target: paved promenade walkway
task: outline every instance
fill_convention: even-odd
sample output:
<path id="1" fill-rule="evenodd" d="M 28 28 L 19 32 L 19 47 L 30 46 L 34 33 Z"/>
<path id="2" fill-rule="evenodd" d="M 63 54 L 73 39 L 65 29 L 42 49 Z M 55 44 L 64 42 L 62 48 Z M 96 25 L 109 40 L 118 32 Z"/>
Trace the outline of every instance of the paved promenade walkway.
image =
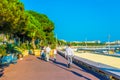
<path id="1" fill-rule="evenodd" d="M 81 68 L 77 67 L 76 65 L 72 65 L 72 67 L 71 68 L 67 68 L 67 62 L 64 58 L 59 55 L 57 55 L 57 61 L 55 64 L 52 60 L 48 62 L 43 61 L 38 58 L 34 56 L 30 55 L 31 56 L 26 57 L 22 60 L 18 60 L 18 63 L 16 64 L 12 64 L 8 67 L 4 69 L 4 74 L 1 78 L 0 76 L 0 80 L 100 80 L 100 79 L 93 75 L 87 72 Z"/>

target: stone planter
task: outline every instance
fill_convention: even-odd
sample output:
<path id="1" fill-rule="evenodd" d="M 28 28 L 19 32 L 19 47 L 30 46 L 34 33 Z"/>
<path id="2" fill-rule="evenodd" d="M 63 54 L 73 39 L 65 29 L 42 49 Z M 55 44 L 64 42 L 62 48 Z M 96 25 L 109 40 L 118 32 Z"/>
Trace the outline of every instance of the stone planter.
<path id="1" fill-rule="evenodd" d="M 24 50 L 22 53 L 23 57 L 26 56 L 30 55 L 29 54 L 28 52 L 30 52 L 28 50 Z"/>
<path id="2" fill-rule="evenodd" d="M 40 56 L 40 50 L 36 50 L 38 49 L 34 50 L 35 53 L 33 54 L 36 56 Z"/>

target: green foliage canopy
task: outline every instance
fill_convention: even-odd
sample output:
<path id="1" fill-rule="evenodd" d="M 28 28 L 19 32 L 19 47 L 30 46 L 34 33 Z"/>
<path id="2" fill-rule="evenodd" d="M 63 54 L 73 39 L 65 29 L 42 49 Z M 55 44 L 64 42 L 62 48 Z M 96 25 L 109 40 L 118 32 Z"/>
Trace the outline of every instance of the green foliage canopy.
<path id="1" fill-rule="evenodd" d="M 3 32 L 10 33 L 14 33 L 21 30 L 25 24 L 27 18 L 25 17 L 24 10 L 24 5 L 18 0 L 0 0 L 0 31 Z"/>
<path id="2" fill-rule="evenodd" d="M 53 29 L 54 31 L 54 24 L 45 14 L 41 14 L 34 11 L 25 11 L 24 8 L 23 2 L 22 4 L 19 0 L 0 0 L 0 32 L 13 34 L 13 35 L 18 37 L 20 38 L 27 37 L 31 39 L 40 39 L 43 45 L 44 44 L 51 44 L 55 43 L 55 39 Z"/>

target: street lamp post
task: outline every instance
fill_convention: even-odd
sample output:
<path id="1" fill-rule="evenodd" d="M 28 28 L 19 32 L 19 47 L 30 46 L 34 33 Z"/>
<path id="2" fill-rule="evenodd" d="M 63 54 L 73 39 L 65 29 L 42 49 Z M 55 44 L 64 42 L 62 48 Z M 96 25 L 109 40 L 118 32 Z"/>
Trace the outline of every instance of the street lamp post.
<path id="1" fill-rule="evenodd" d="M 56 35 L 56 48 L 57 46 L 57 33 Z"/>
<path id="2" fill-rule="evenodd" d="M 108 51 L 109 49 L 108 53 L 109 55 L 110 47 L 110 35 L 108 35 Z"/>
<path id="3" fill-rule="evenodd" d="M 86 47 L 87 49 L 87 37 L 85 40 Z"/>

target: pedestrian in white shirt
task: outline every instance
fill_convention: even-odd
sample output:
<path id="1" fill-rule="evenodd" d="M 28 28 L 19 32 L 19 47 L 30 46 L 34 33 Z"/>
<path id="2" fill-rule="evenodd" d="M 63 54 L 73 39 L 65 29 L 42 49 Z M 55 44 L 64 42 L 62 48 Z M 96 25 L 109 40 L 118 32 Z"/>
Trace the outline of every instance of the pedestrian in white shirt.
<path id="1" fill-rule="evenodd" d="M 51 49 L 49 46 L 50 45 L 48 45 L 45 50 L 46 56 L 46 61 L 49 61 L 49 56 Z"/>
<path id="2" fill-rule="evenodd" d="M 74 55 L 74 51 L 72 49 L 70 43 L 66 49 L 65 57 L 67 57 L 68 63 L 68 67 L 69 69 L 72 63 L 72 59 Z"/>
<path id="3" fill-rule="evenodd" d="M 57 48 L 53 49 L 54 61 L 55 63 L 56 61 L 57 49 L 55 49 Z"/>

